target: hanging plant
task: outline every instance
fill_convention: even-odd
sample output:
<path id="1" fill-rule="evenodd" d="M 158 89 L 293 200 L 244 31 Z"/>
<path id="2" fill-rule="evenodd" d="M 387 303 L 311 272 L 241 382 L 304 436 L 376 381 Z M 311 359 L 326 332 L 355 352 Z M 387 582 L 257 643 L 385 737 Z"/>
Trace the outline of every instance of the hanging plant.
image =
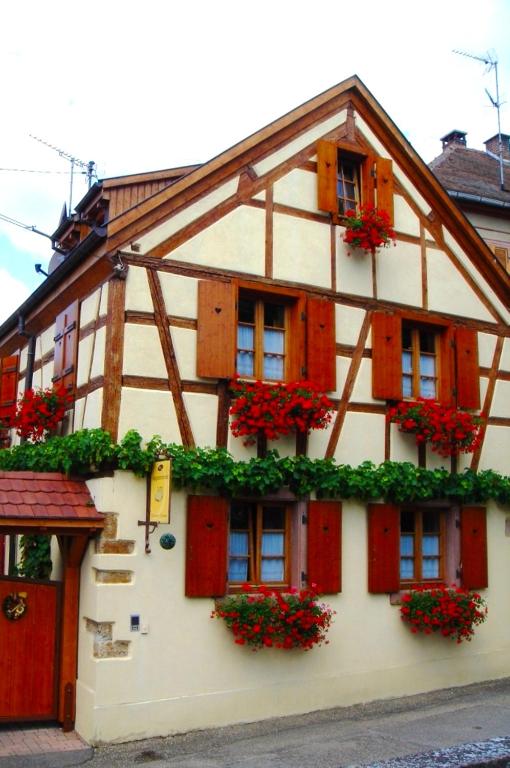
<path id="1" fill-rule="evenodd" d="M 239 645 L 248 645 L 255 651 L 265 647 L 273 647 L 286 650 L 298 648 L 306 651 L 327 641 L 326 634 L 331 624 L 334 612 L 330 607 L 317 601 L 317 596 L 313 589 L 291 589 L 289 593 L 281 593 L 263 586 L 254 586 L 243 584 L 246 593 L 229 596 L 217 602 L 216 609 L 211 613 L 211 618 L 222 619 L 234 636 L 235 643 Z"/>
<path id="2" fill-rule="evenodd" d="M 460 643 L 464 640 L 470 641 L 474 633 L 474 627 L 484 622 L 487 616 L 487 609 L 486 604 L 479 594 L 461 588 L 442 585 L 432 588 L 425 586 L 414 589 L 402 596 L 401 618 L 410 628 L 414 634 L 421 632 L 426 634 L 439 633 L 445 637 L 450 637 Z"/>
<path id="3" fill-rule="evenodd" d="M 374 254 L 379 247 L 388 247 L 392 241 L 396 245 L 394 230 L 391 225 L 390 218 L 386 211 L 378 209 L 371 205 L 361 205 L 359 211 L 347 210 L 343 223 L 345 227 L 344 242 L 353 247 L 362 249 L 367 252 Z"/>
<path id="4" fill-rule="evenodd" d="M 311 381 L 299 381 L 288 383 L 265 383 L 261 381 L 243 381 L 236 379 L 231 382 L 230 388 L 234 401 L 230 409 L 230 415 L 234 417 L 230 427 L 233 435 L 243 437 L 245 445 L 254 444 L 259 435 L 273 441 L 292 432 L 307 433 L 313 429 L 325 429 L 331 420 L 334 407 L 332 401 Z"/>
<path id="5" fill-rule="evenodd" d="M 387 416 L 388 420 L 398 424 L 400 431 L 414 434 L 417 445 L 430 443 L 432 450 L 445 457 L 450 456 L 456 456 L 460 453 L 473 453 L 478 448 L 481 438 L 480 430 L 484 422 L 483 418 L 471 414 L 454 408 L 442 405 L 430 399 L 420 398 L 416 401 L 403 401 L 389 409 Z"/>
<path id="6" fill-rule="evenodd" d="M 70 398 L 65 389 L 62 387 L 58 389 L 28 389 L 18 401 L 17 408 L 12 424 L 18 435 L 35 443 L 41 442 L 47 437 L 56 433 L 59 424 L 63 418 L 70 402 Z"/>

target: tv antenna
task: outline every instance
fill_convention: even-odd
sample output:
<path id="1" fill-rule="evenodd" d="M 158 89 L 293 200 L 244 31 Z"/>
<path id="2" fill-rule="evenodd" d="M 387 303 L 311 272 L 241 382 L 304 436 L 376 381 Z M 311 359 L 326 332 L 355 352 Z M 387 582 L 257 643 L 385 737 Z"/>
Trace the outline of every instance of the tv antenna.
<path id="1" fill-rule="evenodd" d="M 95 176 L 97 178 L 95 171 L 95 161 L 84 162 L 73 155 L 42 139 L 34 135 L 29 134 L 30 137 L 51 149 L 57 152 L 60 157 L 70 161 L 70 179 L 69 202 L 68 210 L 70 215 L 72 210 L 73 183 L 73 179 L 76 166 L 85 169 L 80 172 L 87 176 L 88 186 L 88 190 L 92 185 L 92 180 Z"/>
<path id="2" fill-rule="evenodd" d="M 497 111 L 498 133 L 498 149 L 500 176 L 500 186 L 501 190 L 505 190 L 504 181 L 504 176 L 503 153 L 500 117 L 500 108 L 502 104 L 499 97 L 498 70 L 498 61 L 496 55 L 488 52 L 483 56 L 477 56 L 461 50 L 453 50 L 454 53 L 482 62 L 486 65 L 486 73 L 489 73 L 493 68 L 495 73 L 495 78 L 496 98 L 493 97 L 487 88 L 484 89 L 492 105 Z"/>

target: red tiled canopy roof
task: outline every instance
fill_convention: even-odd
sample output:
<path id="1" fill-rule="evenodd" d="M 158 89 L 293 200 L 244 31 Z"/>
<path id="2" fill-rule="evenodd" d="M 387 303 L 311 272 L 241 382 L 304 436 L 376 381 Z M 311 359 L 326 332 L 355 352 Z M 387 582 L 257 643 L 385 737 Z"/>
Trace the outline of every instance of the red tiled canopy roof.
<path id="1" fill-rule="evenodd" d="M 18 520 L 20 527 L 38 522 L 44 527 L 45 523 L 52 526 L 60 524 L 81 527 L 102 527 L 104 518 L 96 509 L 85 482 L 80 480 L 70 480 L 66 475 L 59 473 L 42 473 L 11 471 L 2 471 L 0 475 L 0 527 L 7 524 L 12 528 Z"/>

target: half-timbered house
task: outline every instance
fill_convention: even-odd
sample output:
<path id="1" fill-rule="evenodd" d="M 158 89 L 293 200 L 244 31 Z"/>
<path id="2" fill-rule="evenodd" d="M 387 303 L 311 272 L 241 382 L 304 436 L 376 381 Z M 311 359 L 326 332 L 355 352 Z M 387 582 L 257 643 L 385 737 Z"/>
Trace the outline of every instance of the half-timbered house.
<path id="1" fill-rule="evenodd" d="M 237 462 L 256 457 L 256 450 L 229 431 L 230 380 L 236 376 L 289 382 L 305 378 L 315 381 L 335 403 L 329 428 L 311 432 L 305 445 L 289 435 L 270 445 L 283 456 L 306 452 L 311 459 L 334 459 L 337 465 L 392 462 L 462 473 L 467 468 L 507 474 L 510 443 L 510 276 L 365 86 L 355 76 L 321 94 L 203 165 L 105 180 L 94 185 L 54 235 L 58 252 L 48 279 L 0 328 L 3 415 L 11 413 L 16 392 L 62 381 L 74 400 L 64 428 L 68 431 L 102 427 L 117 441 L 130 429 L 187 447 L 225 447 Z M 89 742 L 132 739 L 303 712 L 503 677 L 509 670 L 510 512 L 498 502 L 466 503 L 433 496 L 420 504 L 294 494 L 286 487 L 266 496 L 230 498 L 206 489 L 173 488 L 170 519 L 145 545 L 146 481 L 118 469 L 85 480 L 95 507 L 77 533 L 72 516 L 62 534 L 75 543 L 63 548 L 65 644 L 56 692 L 59 720 L 68 719 Z M 215 600 L 247 581 L 268 581 L 282 589 L 317 582 L 336 615 L 327 644 L 308 653 L 267 648 L 257 654 L 233 643 L 221 623 L 210 619 Z M 414 636 L 399 619 L 399 595 L 409 584 L 432 581 L 480 589 L 489 604 L 489 618 L 470 643 L 457 644 L 438 636 Z M 487 417 L 476 452 L 444 459 L 387 420 L 388 407 L 398 401 L 422 396 Z M 43 482 L 39 476 L 7 472 L 0 507 L 2 533 L 27 531 L 29 524 L 46 531 L 31 484 Z M 396 245 L 365 254 L 344 243 L 345 213 L 363 202 L 388 212 L 396 234 Z M 175 535 L 176 547 L 167 551 L 157 544 L 161 532 Z M 271 541 L 273 565 L 263 577 Z M 48 499 L 47 517 L 58 515 Z M 79 602 L 76 572 L 81 559 Z"/>

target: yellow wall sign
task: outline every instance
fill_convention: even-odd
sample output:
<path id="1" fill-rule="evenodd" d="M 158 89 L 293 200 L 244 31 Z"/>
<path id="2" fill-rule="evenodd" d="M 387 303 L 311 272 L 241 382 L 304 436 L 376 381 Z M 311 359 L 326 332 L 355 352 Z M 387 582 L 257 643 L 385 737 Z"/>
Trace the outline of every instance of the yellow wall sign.
<path id="1" fill-rule="evenodd" d="M 153 467 L 150 484 L 150 499 L 149 518 L 150 522 L 166 523 L 170 523 L 170 501 L 171 479 L 171 460 L 162 460 L 156 461 Z"/>

